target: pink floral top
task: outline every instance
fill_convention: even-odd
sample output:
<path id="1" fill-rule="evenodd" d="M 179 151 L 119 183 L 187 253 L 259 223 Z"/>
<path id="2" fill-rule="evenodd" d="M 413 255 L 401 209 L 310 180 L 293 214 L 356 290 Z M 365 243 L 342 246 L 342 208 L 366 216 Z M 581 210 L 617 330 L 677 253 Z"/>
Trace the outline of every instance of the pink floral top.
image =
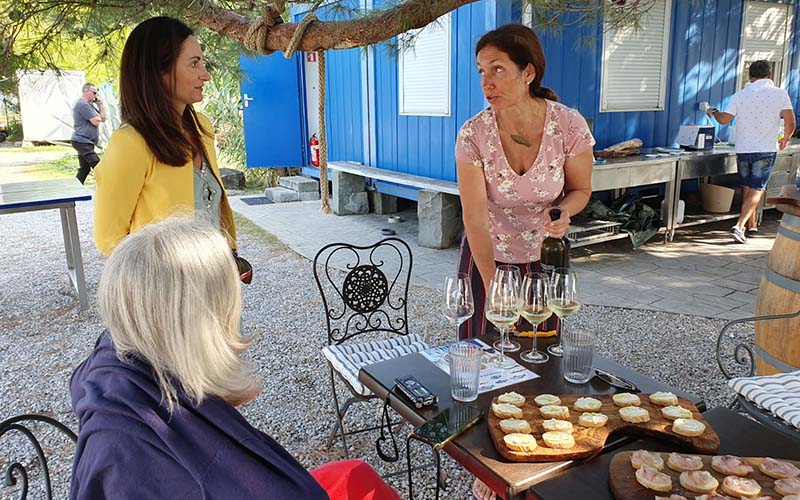
<path id="1" fill-rule="evenodd" d="M 509 263 L 525 263 L 539 260 L 541 243 L 547 235 L 543 228 L 548 217 L 547 209 L 560 199 L 564 185 L 564 164 L 566 160 L 590 149 L 595 142 L 583 117 L 575 110 L 553 101 L 546 100 L 547 106 L 544 131 L 538 155 L 530 169 L 522 175 L 517 174 L 508 163 L 500 140 L 494 110 L 488 108 L 471 118 L 462 127 L 456 140 L 456 161 L 483 168 L 488 199 L 490 232 L 494 246 L 494 256 L 497 261 Z"/>

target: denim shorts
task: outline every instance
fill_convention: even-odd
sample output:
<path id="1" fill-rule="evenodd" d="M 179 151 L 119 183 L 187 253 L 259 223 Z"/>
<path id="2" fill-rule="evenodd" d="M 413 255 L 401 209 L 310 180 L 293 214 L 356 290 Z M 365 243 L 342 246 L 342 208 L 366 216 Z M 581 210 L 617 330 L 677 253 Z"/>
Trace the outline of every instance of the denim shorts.
<path id="1" fill-rule="evenodd" d="M 753 189 L 764 191 L 768 182 L 770 174 L 775 162 L 776 157 L 776 153 L 740 153 L 736 154 L 737 160 L 739 185 Z"/>

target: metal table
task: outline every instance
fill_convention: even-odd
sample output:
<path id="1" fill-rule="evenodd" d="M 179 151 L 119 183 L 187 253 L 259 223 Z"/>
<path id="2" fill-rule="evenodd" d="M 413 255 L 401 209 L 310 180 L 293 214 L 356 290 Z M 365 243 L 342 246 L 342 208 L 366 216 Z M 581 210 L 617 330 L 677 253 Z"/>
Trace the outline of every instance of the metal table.
<path id="1" fill-rule="evenodd" d="M 676 169 L 677 157 L 673 156 L 649 159 L 638 156 L 625 157 L 627 158 L 609 159 L 606 164 L 594 166 L 592 174 L 592 190 L 597 191 L 626 188 L 664 183 L 666 187 L 665 197 L 667 201 L 666 207 L 671 207 L 676 204 L 673 200 L 676 196 Z M 599 242 L 628 237 L 626 232 L 620 233 L 615 228 L 620 224 L 602 224 L 594 223 L 584 226 L 579 223 L 570 228 L 570 235 L 575 235 L 572 246 L 577 247 Z M 674 225 L 675 210 L 668 210 L 667 217 L 667 233 Z"/>
<path id="2" fill-rule="evenodd" d="M 761 425 L 724 408 L 716 408 L 707 412 L 703 416 L 719 436 L 721 445 L 719 454 L 729 454 L 741 456 L 768 456 L 776 458 L 800 460 L 800 448 L 797 441 L 792 442 L 770 428 Z M 609 464 L 615 453 L 604 454 L 585 462 L 554 478 L 535 485 L 528 493 L 528 500 L 556 500 L 568 498 L 583 498 L 597 500 L 615 500 L 608 487 L 609 473 Z M 641 449 L 666 452 L 671 451 L 689 452 L 692 450 L 681 450 L 666 442 L 653 439 L 642 439 L 625 446 L 617 451 L 630 451 Z"/>
<path id="3" fill-rule="evenodd" d="M 88 307 L 88 301 L 75 207 L 75 202 L 92 200 L 92 191 L 86 188 L 75 178 L 61 179 L 0 184 L 0 214 L 6 214 L 28 212 L 42 210 L 58 209 L 60 213 L 63 238 L 65 249 L 68 272 L 72 285 L 76 289 L 81 309 Z"/>
<path id="4" fill-rule="evenodd" d="M 389 402 L 392 408 L 416 428 L 452 404 L 449 376 L 421 355 L 416 353 L 369 365 L 360 370 L 359 380 L 376 395 L 383 399 L 389 394 Z M 555 476 L 579 463 L 575 461 L 536 463 L 513 463 L 502 457 L 495 448 L 488 433 L 484 419 L 445 446 L 443 450 L 471 473 L 480 479 L 505 499 L 520 498 L 533 485 Z M 615 394 L 617 390 L 595 379 L 585 384 L 576 385 L 566 382 L 563 378 L 560 358 L 551 357 L 549 361 L 540 365 L 522 364 L 539 374 L 540 378 L 481 394 L 473 404 L 488 413 L 492 398 L 511 389 L 523 394 Z M 643 393 L 670 391 L 693 402 L 700 411 L 706 410 L 703 401 L 695 396 L 670 387 L 652 378 L 600 356 L 595 356 L 593 362 L 594 366 L 623 377 L 637 384 Z M 391 392 L 396 377 L 412 374 L 440 398 L 437 406 L 418 409 L 396 390 Z M 632 438 L 624 436 L 605 444 L 610 448 L 629 442 Z M 519 339 L 523 350 L 530 348 L 531 339 Z M 541 348 L 545 348 L 556 340 L 550 339 L 540 339 Z M 495 336 L 487 335 L 482 340 L 491 344 Z M 508 354 L 517 361 L 519 352 Z"/>

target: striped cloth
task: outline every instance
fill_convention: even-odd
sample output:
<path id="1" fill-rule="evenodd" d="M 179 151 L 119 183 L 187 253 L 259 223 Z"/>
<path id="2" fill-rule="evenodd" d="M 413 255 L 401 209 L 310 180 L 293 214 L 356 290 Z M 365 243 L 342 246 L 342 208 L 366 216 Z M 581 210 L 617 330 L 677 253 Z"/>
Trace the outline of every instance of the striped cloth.
<path id="1" fill-rule="evenodd" d="M 728 385 L 736 392 L 756 405 L 770 412 L 778 418 L 800 430 L 800 370 L 788 373 L 784 373 L 768 376 L 740 377 L 729 380 Z"/>
<path id="2" fill-rule="evenodd" d="M 423 342 L 418 335 L 414 334 L 396 336 L 390 339 L 367 342 L 326 346 L 322 351 L 325 357 L 335 371 L 342 376 L 356 393 L 366 397 L 372 394 L 370 390 L 362 385 L 358 379 L 359 370 L 363 367 L 378 362 L 421 351 L 428 349 L 428 345 Z"/>

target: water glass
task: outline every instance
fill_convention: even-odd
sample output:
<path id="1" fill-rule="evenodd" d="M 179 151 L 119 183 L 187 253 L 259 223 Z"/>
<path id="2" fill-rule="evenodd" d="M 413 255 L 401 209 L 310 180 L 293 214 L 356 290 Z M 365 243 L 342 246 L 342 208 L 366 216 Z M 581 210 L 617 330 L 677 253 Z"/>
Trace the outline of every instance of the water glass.
<path id="1" fill-rule="evenodd" d="M 566 381 L 577 384 L 582 384 L 588 382 L 592 376 L 592 368 L 594 336 L 590 331 L 581 329 L 562 330 L 562 337 L 561 342 L 564 352 L 562 360 L 562 370 Z"/>
<path id="2" fill-rule="evenodd" d="M 453 399 L 457 401 L 468 402 L 476 400 L 478 395 L 479 377 L 483 350 L 476 345 L 469 343 L 460 343 L 449 346 L 449 362 L 451 385 L 451 394 Z"/>

